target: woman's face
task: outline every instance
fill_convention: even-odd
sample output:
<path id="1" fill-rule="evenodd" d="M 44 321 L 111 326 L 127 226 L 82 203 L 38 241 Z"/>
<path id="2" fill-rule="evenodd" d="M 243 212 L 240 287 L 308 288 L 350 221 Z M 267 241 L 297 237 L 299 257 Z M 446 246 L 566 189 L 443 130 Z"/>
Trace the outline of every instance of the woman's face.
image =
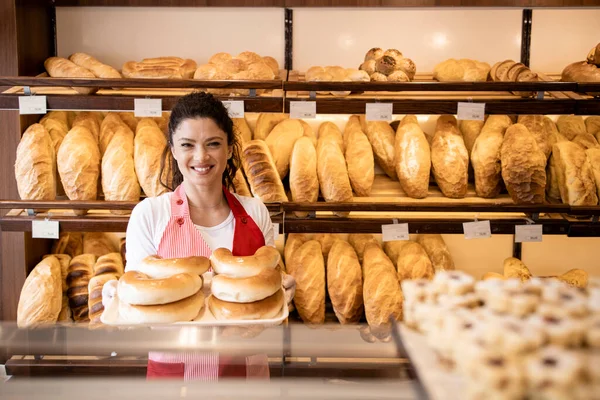
<path id="1" fill-rule="evenodd" d="M 227 159 L 231 156 L 232 149 L 227 142 L 227 134 L 219 128 L 217 124 L 210 118 L 195 118 L 193 119 L 186 119 L 181 122 L 173 134 L 171 151 L 185 180 L 193 185 L 206 186 L 221 184 L 223 174 L 227 164 Z"/>

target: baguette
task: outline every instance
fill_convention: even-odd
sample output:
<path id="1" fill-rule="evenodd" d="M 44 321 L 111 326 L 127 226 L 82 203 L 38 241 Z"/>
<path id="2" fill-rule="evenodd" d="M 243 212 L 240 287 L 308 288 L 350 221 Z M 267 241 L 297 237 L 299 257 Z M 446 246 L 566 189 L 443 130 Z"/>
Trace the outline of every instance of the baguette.
<path id="1" fill-rule="evenodd" d="M 346 145 L 345 158 L 348 170 L 348 176 L 352 187 L 357 196 L 366 197 L 370 195 L 374 179 L 374 159 L 372 150 L 367 137 L 360 128 L 356 128 L 347 133 L 348 140 Z"/>
<path id="2" fill-rule="evenodd" d="M 274 127 L 265 140 L 269 148 L 278 173 L 281 179 L 285 178 L 289 171 L 289 167 L 290 159 L 295 142 L 300 138 L 303 137 L 304 131 L 303 125 L 297 119 L 285 119 Z"/>
<path id="3" fill-rule="evenodd" d="M 58 57 L 50 57 L 44 61 L 44 66 L 50 77 L 61 78 L 95 78 L 95 76 L 92 72 L 85 68 L 83 68 L 64 58 Z M 73 87 L 74 90 L 81 94 L 88 95 L 96 92 L 99 88 L 87 87 Z"/>
<path id="4" fill-rule="evenodd" d="M 137 125 L 134 143 L 134 161 L 135 173 L 142 189 L 147 197 L 155 197 L 167 193 L 168 189 L 160 183 L 161 174 L 161 160 L 162 154 L 167 146 L 167 141 L 165 136 L 156 123 L 151 118 L 143 118 Z"/>
<path id="5" fill-rule="evenodd" d="M 102 290 L 105 283 L 112 280 L 118 280 L 117 275 L 110 273 L 105 273 L 105 274 L 94 276 L 89 280 L 88 289 L 88 311 L 90 323 L 95 324 L 101 323 L 100 319 L 104 310 L 104 306 L 102 302 Z"/>
<path id="6" fill-rule="evenodd" d="M 428 141 L 418 124 L 414 123 L 401 123 L 396 133 L 395 142 L 395 166 L 398 178 L 403 191 L 411 198 L 427 198 L 428 192 L 431 164 L 431 153 Z"/>
<path id="7" fill-rule="evenodd" d="M 384 251 L 393 264 L 396 269 L 397 269 L 398 258 L 403 247 L 413 241 L 407 240 L 396 240 L 392 241 L 387 241 L 383 243 L 383 247 Z"/>
<path id="8" fill-rule="evenodd" d="M 332 123 L 329 128 L 325 128 L 330 132 L 325 135 L 321 135 L 322 127 L 319 132 L 319 136 L 317 148 L 317 171 L 319 182 L 321 192 L 326 202 L 351 202 L 353 197 L 350 182 L 346 165 L 340 144 L 338 139 L 342 136 Z M 343 215 L 343 213 L 338 213 L 338 215 Z"/>
<path id="9" fill-rule="evenodd" d="M 119 127 L 126 126 L 122 120 L 118 113 L 109 112 L 102 122 L 100 128 L 99 145 L 101 156 L 103 156 L 105 152 L 108 145 L 114 136 Z"/>
<path id="10" fill-rule="evenodd" d="M 45 258 L 52 256 L 56 257 L 60 264 L 61 270 L 61 277 L 62 285 L 61 285 L 63 293 L 67 292 L 68 287 L 66 281 L 68 273 L 68 268 L 72 257 L 67 254 L 47 254 L 42 257 Z"/>
<path id="11" fill-rule="evenodd" d="M 17 147 L 15 166 L 15 175 L 19 195 L 22 200 L 52 200 L 56 199 L 57 186 L 56 167 L 56 157 L 51 137 L 42 124 L 32 124 L 24 133 Z"/>
<path id="12" fill-rule="evenodd" d="M 118 252 L 118 248 L 116 246 L 106 233 L 100 232 L 87 232 L 83 234 L 83 254 L 91 254 L 98 258 L 103 256 L 107 254 Z"/>
<path id="13" fill-rule="evenodd" d="M 357 256 L 352 246 L 348 243 L 342 240 L 335 240 L 329 252 L 327 260 L 327 288 L 336 316 L 341 324 L 349 324 L 358 323 L 364 312 L 363 297 L 362 272 L 361 266 Z"/>
<path id="14" fill-rule="evenodd" d="M 246 142 L 252 140 L 252 132 L 245 118 L 232 118 L 234 125 L 234 131 L 238 139 L 240 144 L 242 145 Z"/>
<path id="15" fill-rule="evenodd" d="M 94 76 L 98 78 L 109 79 L 115 79 L 122 78 L 121 74 L 117 70 L 110 66 L 102 63 L 95 58 L 87 54 L 83 53 L 75 53 L 69 56 L 69 60 L 75 64 L 92 72 Z"/>
<path id="16" fill-rule="evenodd" d="M 97 259 L 93 267 L 93 275 L 97 276 L 105 274 L 112 274 L 118 277 L 117 279 L 124 274 L 124 265 L 123 260 L 121 255 L 119 251 L 111 253 L 107 253 L 97 258 Z"/>
<path id="17" fill-rule="evenodd" d="M 234 178 L 233 183 L 235 191 L 235 193 L 241 196 L 252 197 L 252 195 L 249 188 L 246 180 L 241 169 L 238 169 Z"/>
<path id="18" fill-rule="evenodd" d="M 82 112 L 77 115 L 73 121 L 72 126 L 73 127 L 81 126 L 87 128 L 92 134 L 97 142 L 100 142 L 101 126 L 102 121 L 99 116 L 97 112 Z"/>
<path id="19" fill-rule="evenodd" d="M 440 189 L 445 196 L 451 198 L 464 198 L 467 190 L 468 170 L 469 158 L 463 139 L 458 129 L 456 120 L 453 116 L 445 115 L 439 117 L 436 126 L 435 134 L 432 141 L 431 152 L 432 168 L 433 174 Z"/>
<path id="20" fill-rule="evenodd" d="M 318 133 L 318 139 L 321 141 L 325 140 L 332 141 L 336 143 L 343 155 L 345 152 L 345 146 L 343 138 L 341 133 L 338 127 L 332 122 L 326 121 L 320 125 Z"/>
<path id="21" fill-rule="evenodd" d="M 354 249 L 360 262 L 362 263 L 364 258 L 364 254 L 365 248 L 367 244 L 372 243 L 376 244 L 380 246 L 379 242 L 377 240 L 374 235 L 370 234 L 350 234 L 348 240 L 349 243 Z"/>
<path id="22" fill-rule="evenodd" d="M 89 282 L 93 275 L 93 266 L 97 258 L 92 254 L 83 254 L 73 258 L 69 266 L 69 270 L 67 278 L 67 284 L 68 286 L 67 295 L 69 299 L 69 306 L 73 314 L 73 318 L 75 322 L 85 322 L 89 321 L 88 297 L 88 288 Z"/>
<path id="23" fill-rule="evenodd" d="M 455 270 L 455 266 L 449 250 L 444 240 L 440 234 L 420 234 L 417 239 L 417 243 L 421 245 L 426 252 L 430 260 L 435 271 Z"/>
<path id="24" fill-rule="evenodd" d="M 244 144 L 242 152 L 242 164 L 253 194 L 258 197 L 264 202 L 287 202 L 288 199 L 267 145 L 263 140 L 253 140 Z"/>
<path id="25" fill-rule="evenodd" d="M 431 279 L 435 273 L 434 268 L 425 249 L 418 243 L 413 242 L 408 242 L 400 251 L 397 262 L 397 271 L 398 281 L 401 282 L 406 279 Z"/>
<path id="26" fill-rule="evenodd" d="M 598 198 L 600 198 L 600 148 L 591 148 L 586 150 L 586 155 L 590 165 L 594 179 L 595 184 Z"/>
<path id="27" fill-rule="evenodd" d="M 291 273 L 292 262 L 295 251 L 305 243 L 308 241 L 313 239 L 313 234 L 296 234 L 292 233 L 287 235 L 285 242 L 284 251 L 284 257 L 286 265 L 288 269 L 288 273 Z"/>
<path id="28" fill-rule="evenodd" d="M 290 273 L 294 278 L 296 282 L 296 290 L 294 300 L 295 306 L 301 318 L 305 323 L 316 324 L 323 324 L 325 317 L 325 275 L 324 260 L 319 242 L 315 240 L 309 240 L 297 249 L 294 253 L 291 263 Z"/>
<path id="29" fill-rule="evenodd" d="M 290 163 L 290 172 L 289 181 L 290 189 L 293 201 L 298 202 L 308 202 L 312 203 L 318 201 L 319 188 L 319 184 L 317 172 L 317 155 L 316 150 L 311 140 L 307 137 L 301 137 L 295 143 L 291 154 Z M 295 215 L 302 217 L 308 214 L 296 212 Z"/>
<path id="30" fill-rule="evenodd" d="M 397 180 L 398 178 L 395 165 L 395 133 L 392 127 L 385 121 L 367 121 L 365 116 L 361 114 L 360 119 L 363 130 L 366 134 L 371 145 L 374 157 L 377 163 L 392 180 Z"/>
<path id="31" fill-rule="evenodd" d="M 472 151 L 473 147 L 476 140 L 480 134 L 484 125 L 484 121 L 474 120 L 460 120 L 458 126 L 464 140 L 465 145 L 470 158 Z"/>
<path id="32" fill-rule="evenodd" d="M 552 148 L 551 138 L 550 137 L 552 132 L 548 132 L 544 120 L 545 117 L 541 115 L 520 115 L 518 118 L 518 123 L 523 124 L 529 131 L 533 135 L 539 148 L 544 154 L 547 160 L 550 155 Z"/>
<path id="33" fill-rule="evenodd" d="M 576 206 L 579 205 L 596 205 L 598 201 L 597 191 L 591 164 L 584 149 L 580 146 L 567 140 L 553 145 L 553 152 L 552 157 L 555 157 L 556 178 L 560 192 L 560 196 L 563 203 Z"/>
<path id="34" fill-rule="evenodd" d="M 289 118 L 289 114 L 267 113 L 261 113 L 257 120 L 253 138 L 255 140 L 265 140 L 268 136 L 275 126 L 285 119 Z"/>

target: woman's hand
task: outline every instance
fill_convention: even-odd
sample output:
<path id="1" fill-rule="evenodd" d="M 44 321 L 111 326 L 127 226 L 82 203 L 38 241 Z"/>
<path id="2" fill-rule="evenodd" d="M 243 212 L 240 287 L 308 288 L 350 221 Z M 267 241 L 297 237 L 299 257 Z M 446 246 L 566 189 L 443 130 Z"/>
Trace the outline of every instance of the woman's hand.
<path id="1" fill-rule="evenodd" d="M 285 290 L 285 296 L 288 307 L 288 309 L 291 309 L 292 305 L 292 301 L 295 295 L 296 283 L 295 279 L 292 276 L 282 272 L 282 283 Z"/>

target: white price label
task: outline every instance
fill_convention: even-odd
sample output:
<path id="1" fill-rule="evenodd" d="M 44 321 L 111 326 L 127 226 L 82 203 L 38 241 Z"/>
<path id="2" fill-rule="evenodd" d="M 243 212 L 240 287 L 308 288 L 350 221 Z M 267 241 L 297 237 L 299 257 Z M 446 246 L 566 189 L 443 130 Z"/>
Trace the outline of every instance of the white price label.
<path id="1" fill-rule="evenodd" d="M 39 220 L 32 220 L 32 238 L 58 239 L 59 239 L 59 221 Z"/>
<path id="2" fill-rule="evenodd" d="M 162 117 L 162 99 L 134 99 L 134 117 Z"/>
<path id="3" fill-rule="evenodd" d="M 487 238 L 491 237 L 491 231 L 490 220 L 486 221 L 480 221 L 463 223 L 463 227 L 464 231 L 465 239 L 472 239 Z"/>
<path id="4" fill-rule="evenodd" d="M 543 234 L 543 226 L 540 224 L 535 224 L 531 225 L 515 225 L 515 242 L 541 242 Z"/>
<path id="5" fill-rule="evenodd" d="M 409 240 L 409 232 L 408 223 L 401 223 L 399 224 L 394 224 L 382 225 L 382 234 L 384 242 L 402 240 Z"/>
<path id="6" fill-rule="evenodd" d="M 366 121 L 391 121 L 393 112 L 392 103 L 366 103 Z"/>
<path id="7" fill-rule="evenodd" d="M 18 100 L 19 102 L 19 114 L 47 114 L 47 107 L 46 96 L 19 96 Z"/>
<path id="8" fill-rule="evenodd" d="M 316 118 L 316 101 L 290 101 L 290 118 L 295 119 L 312 119 Z"/>
<path id="9" fill-rule="evenodd" d="M 279 223 L 273 223 L 273 224 L 274 240 L 278 240 L 279 236 Z"/>
<path id="10" fill-rule="evenodd" d="M 244 106 L 244 101 L 238 100 L 233 100 L 231 101 L 223 101 L 224 106 L 227 108 L 228 112 L 230 118 L 244 118 L 245 113 Z"/>
<path id="11" fill-rule="evenodd" d="M 479 120 L 483 121 L 485 114 L 485 103 L 476 103 L 458 102 L 457 111 L 457 120 Z"/>

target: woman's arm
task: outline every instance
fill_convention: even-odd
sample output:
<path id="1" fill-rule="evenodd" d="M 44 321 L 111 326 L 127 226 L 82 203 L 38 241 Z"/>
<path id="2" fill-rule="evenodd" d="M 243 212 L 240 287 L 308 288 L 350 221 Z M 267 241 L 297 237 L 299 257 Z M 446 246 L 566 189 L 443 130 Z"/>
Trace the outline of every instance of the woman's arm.
<path id="1" fill-rule="evenodd" d="M 273 225 L 268 209 L 261 200 L 259 208 L 259 221 L 257 221 L 257 224 L 261 230 L 264 236 L 265 241 L 265 245 L 268 246 L 275 247 L 274 232 Z"/>
<path id="2" fill-rule="evenodd" d="M 126 255 L 127 263 L 125 269 L 127 271 L 132 270 L 136 270 L 141 261 L 147 256 L 156 254 L 157 250 L 154 241 L 154 234 L 155 222 L 153 219 L 153 214 L 150 200 L 146 199 L 137 205 L 133 210 L 127 227 L 126 238 Z"/>

